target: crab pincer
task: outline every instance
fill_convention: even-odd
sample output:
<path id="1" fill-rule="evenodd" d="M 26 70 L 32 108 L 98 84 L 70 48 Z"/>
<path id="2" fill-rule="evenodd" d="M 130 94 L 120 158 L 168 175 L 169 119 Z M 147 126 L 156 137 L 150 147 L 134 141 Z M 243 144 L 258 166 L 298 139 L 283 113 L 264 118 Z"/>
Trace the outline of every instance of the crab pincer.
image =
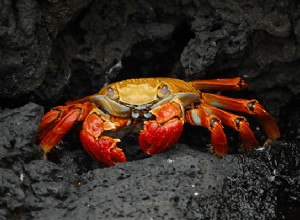
<path id="1" fill-rule="evenodd" d="M 145 153 L 150 155 L 162 152 L 174 145 L 177 142 L 181 135 L 183 130 L 183 125 L 184 123 L 182 119 L 183 109 L 182 103 L 178 100 L 174 100 L 174 102 L 168 103 L 161 106 L 152 110 L 151 113 L 156 116 L 156 120 L 146 121 L 139 137 L 139 144 L 141 148 Z"/>
<path id="2" fill-rule="evenodd" d="M 96 139 L 85 131 L 83 129 L 80 134 L 80 137 L 82 141 L 84 147 L 86 151 L 91 157 L 108 166 L 114 166 L 116 163 L 121 162 L 126 162 L 126 158 L 124 153 L 121 149 L 116 146 L 116 143 L 121 141 L 118 139 L 114 139 L 107 136 L 102 136 L 101 138 L 97 139 Z"/>
<path id="3" fill-rule="evenodd" d="M 124 153 L 121 149 L 116 146 L 116 143 L 121 141 L 118 139 L 114 139 L 110 137 L 106 136 L 100 136 L 104 130 L 114 130 L 115 126 L 112 122 L 103 120 L 100 115 L 97 114 L 97 111 L 90 114 L 85 120 L 83 124 L 83 128 L 80 133 L 80 138 L 83 145 L 88 154 L 93 158 L 107 165 L 108 166 L 112 166 L 119 162 L 125 162 L 126 158 Z"/>

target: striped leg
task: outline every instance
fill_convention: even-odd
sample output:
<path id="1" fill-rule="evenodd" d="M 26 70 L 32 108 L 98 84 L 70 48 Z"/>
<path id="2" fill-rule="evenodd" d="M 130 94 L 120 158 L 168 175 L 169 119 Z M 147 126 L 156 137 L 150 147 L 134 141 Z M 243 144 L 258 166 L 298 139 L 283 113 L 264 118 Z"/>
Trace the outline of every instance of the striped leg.
<path id="1" fill-rule="evenodd" d="M 274 140 L 278 139 L 280 136 L 280 132 L 278 127 L 274 119 L 271 115 L 266 112 L 262 105 L 259 104 L 257 100 L 250 100 L 231 98 L 215 94 L 203 93 L 202 94 L 202 99 L 204 103 L 214 106 L 218 108 L 223 108 L 221 109 L 236 111 L 253 115 L 257 118 L 260 124 L 263 128 L 269 139 Z"/>
<path id="2" fill-rule="evenodd" d="M 236 115 L 206 104 L 202 104 L 202 106 L 205 110 L 211 114 L 216 115 L 226 126 L 230 127 L 239 132 L 239 137 L 244 147 L 248 149 L 254 148 L 259 146 L 259 144 L 256 139 L 245 117 L 239 116 Z"/>
<path id="3" fill-rule="evenodd" d="M 228 153 L 227 139 L 224 133 L 221 120 L 207 111 L 200 105 L 198 108 L 186 111 L 186 121 L 191 124 L 194 125 L 202 126 L 206 128 L 211 132 L 212 148 L 212 149 L 216 155 L 221 157 Z"/>

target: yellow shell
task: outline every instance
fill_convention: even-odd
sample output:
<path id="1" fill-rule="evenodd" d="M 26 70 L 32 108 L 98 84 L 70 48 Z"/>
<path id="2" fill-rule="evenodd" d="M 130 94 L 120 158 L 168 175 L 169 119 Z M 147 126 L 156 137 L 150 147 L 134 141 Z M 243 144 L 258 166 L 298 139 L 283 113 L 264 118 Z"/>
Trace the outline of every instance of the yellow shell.
<path id="1" fill-rule="evenodd" d="M 111 99 L 117 100 L 122 103 L 125 103 L 131 105 L 144 105 L 156 101 L 159 97 L 163 98 L 163 94 L 161 94 L 161 90 L 166 85 L 171 95 L 182 94 L 182 95 L 187 94 L 193 94 L 198 95 L 198 91 L 189 83 L 182 80 L 171 78 L 140 78 L 138 79 L 130 79 L 108 85 L 100 90 L 99 95 L 107 96 L 109 88 L 113 89 L 114 95 Z"/>

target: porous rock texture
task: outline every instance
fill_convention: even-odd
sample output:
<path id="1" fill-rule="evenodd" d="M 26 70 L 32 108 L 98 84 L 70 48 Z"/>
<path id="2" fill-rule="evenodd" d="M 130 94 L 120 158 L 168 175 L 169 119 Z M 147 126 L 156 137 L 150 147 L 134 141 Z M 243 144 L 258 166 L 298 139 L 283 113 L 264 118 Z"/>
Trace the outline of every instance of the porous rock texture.
<path id="1" fill-rule="evenodd" d="M 270 1 L 166 0 L 161 1 L 79 0 L 2 0 L 0 4 L 0 203 L 0 219 L 297 219 L 300 211 L 300 149 L 300 109 L 294 104 L 300 101 L 300 4 L 295 0 Z M 258 99 L 277 120 L 283 136 L 268 147 L 248 152 L 239 152 L 237 134 L 225 127 L 232 152 L 221 160 L 208 152 L 209 134 L 205 129 L 186 125 L 181 139 L 172 149 L 158 155 L 146 156 L 138 148 L 135 134 L 125 133 L 121 145 L 128 156 L 129 162 L 108 168 L 91 159 L 83 150 L 77 136 L 72 133 L 44 161 L 42 151 L 35 142 L 39 123 L 44 111 L 70 100 L 96 93 L 104 84 L 128 78 L 156 76 L 178 77 L 185 80 L 242 76 L 249 85 L 248 91 L 228 95 Z M 262 144 L 266 137 L 255 121 L 249 118 L 258 139 Z"/>

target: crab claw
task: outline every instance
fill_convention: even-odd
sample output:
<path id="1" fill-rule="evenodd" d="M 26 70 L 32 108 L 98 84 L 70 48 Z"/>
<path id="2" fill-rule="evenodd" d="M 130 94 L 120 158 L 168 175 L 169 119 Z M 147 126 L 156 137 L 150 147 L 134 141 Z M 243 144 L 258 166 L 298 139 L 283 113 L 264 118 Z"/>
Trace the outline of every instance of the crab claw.
<path id="1" fill-rule="evenodd" d="M 108 166 L 112 166 L 119 162 L 125 162 L 126 158 L 124 153 L 121 149 L 116 146 L 117 142 L 120 142 L 120 140 L 111 138 L 107 136 L 101 136 L 103 131 L 112 130 L 116 129 L 115 125 L 110 121 L 102 117 L 101 118 L 101 113 L 98 109 L 94 109 L 88 116 L 85 120 L 83 124 L 83 128 L 80 133 L 80 137 L 82 144 L 89 155 L 93 158 L 107 165 Z"/>
<path id="2" fill-rule="evenodd" d="M 151 113 L 156 116 L 156 120 L 146 121 L 144 125 L 144 129 L 141 132 L 139 138 L 139 144 L 141 148 L 145 153 L 150 155 L 162 152 L 172 146 L 177 142 L 181 135 L 183 130 L 183 124 L 182 113 L 184 108 L 180 100 L 175 99 L 171 101 L 173 102 L 163 104 L 163 105 L 151 110 Z"/>
<path id="3" fill-rule="evenodd" d="M 116 163 L 121 162 L 126 162 L 126 158 L 124 153 L 121 149 L 116 146 L 116 143 L 121 141 L 119 139 L 115 139 L 105 136 L 103 136 L 97 140 L 87 132 L 83 130 L 82 130 L 80 134 L 80 137 L 83 145 L 88 154 L 93 158 L 103 163 L 108 166 L 114 166 Z"/>
<path id="4" fill-rule="evenodd" d="M 175 144 L 178 140 L 180 137 L 183 130 L 183 124 L 179 119 L 175 118 L 174 118 L 161 125 L 159 125 L 156 120 L 155 122 L 154 120 L 145 122 L 144 128 L 141 132 L 141 133 L 139 137 L 139 144 L 142 150 L 147 154 L 151 155 L 157 153 L 159 153 L 169 148 Z"/>

